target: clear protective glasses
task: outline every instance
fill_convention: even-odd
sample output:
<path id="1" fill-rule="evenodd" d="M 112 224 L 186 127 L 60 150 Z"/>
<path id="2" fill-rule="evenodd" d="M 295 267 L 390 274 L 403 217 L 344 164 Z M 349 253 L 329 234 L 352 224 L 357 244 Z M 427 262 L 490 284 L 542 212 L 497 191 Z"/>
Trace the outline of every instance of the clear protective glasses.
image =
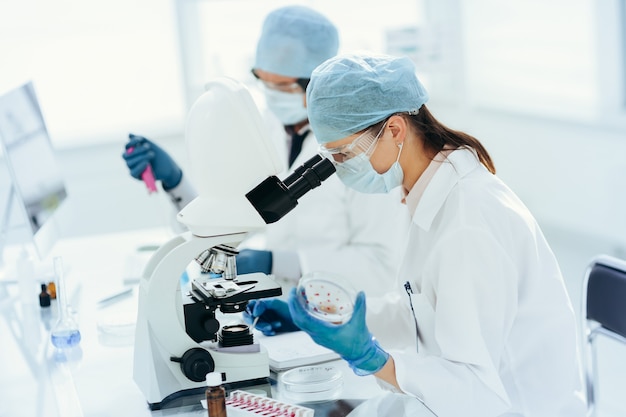
<path id="1" fill-rule="evenodd" d="M 298 78 L 295 82 L 289 83 L 276 83 L 263 80 L 259 76 L 255 71 L 255 69 L 252 69 L 251 72 L 254 77 L 262 83 L 264 87 L 273 90 L 290 93 L 304 93 L 309 83 L 310 79 L 306 78 Z"/>
<path id="2" fill-rule="evenodd" d="M 376 135 L 370 128 L 353 140 L 351 143 L 332 148 L 325 147 L 325 144 L 320 145 L 319 149 L 319 153 L 336 164 L 341 164 L 361 154 L 365 154 L 365 157 L 369 158 L 374 151 L 380 137 L 386 126 L 386 120 Z"/>

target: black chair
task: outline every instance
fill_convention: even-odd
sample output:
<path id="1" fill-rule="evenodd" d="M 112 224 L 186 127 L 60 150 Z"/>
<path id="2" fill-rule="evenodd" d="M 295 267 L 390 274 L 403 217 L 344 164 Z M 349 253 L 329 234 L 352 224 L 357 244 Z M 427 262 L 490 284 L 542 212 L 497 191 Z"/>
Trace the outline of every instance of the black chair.
<path id="1" fill-rule="evenodd" d="M 626 261 L 606 255 L 601 255 L 594 258 L 589 264 L 585 273 L 582 292 L 582 322 L 583 350 L 585 362 L 585 379 L 588 407 L 588 416 L 594 415 L 595 411 L 596 392 L 598 383 L 597 366 L 597 354 L 594 342 L 597 336 L 602 335 L 626 344 Z"/>

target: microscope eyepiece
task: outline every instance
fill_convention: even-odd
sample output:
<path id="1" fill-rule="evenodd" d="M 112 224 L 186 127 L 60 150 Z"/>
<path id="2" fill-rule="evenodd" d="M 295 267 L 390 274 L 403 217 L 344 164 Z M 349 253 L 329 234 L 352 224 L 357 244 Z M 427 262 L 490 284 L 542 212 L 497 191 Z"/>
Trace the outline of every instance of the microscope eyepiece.
<path id="1" fill-rule="evenodd" d="M 315 165 L 324 159 L 320 154 L 316 154 L 316 155 L 305 162 L 300 166 L 294 169 L 293 173 L 283 180 L 283 183 L 288 187 L 292 185 L 296 181 L 303 176 L 304 172 L 308 169 L 312 169 Z M 329 175 L 333 173 L 331 172 Z"/>
<path id="2" fill-rule="evenodd" d="M 335 167 L 331 161 L 317 154 L 297 168 L 283 182 L 275 176 L 270 176 L 245 195 L 246 197 L 261 216 L 266 224 L 274 223 L 282 218 L 290 211 L 297 206 L 298 199 L 311 190 L 317 187 L 335 172 Z"/>

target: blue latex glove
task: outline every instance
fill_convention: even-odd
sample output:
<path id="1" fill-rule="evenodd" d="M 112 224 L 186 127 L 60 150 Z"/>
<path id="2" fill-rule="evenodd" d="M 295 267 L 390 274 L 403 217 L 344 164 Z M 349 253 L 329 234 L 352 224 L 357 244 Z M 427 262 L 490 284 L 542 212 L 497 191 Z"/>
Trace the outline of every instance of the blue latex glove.
<path id="1" fill-rule="evenodd" d="M 244 320 L 247 324 L 251 325 L 258 316 L 259 319 L 256 324 L 255 328 L 262 332 L 265 336 L 272 336 L 278 333 L 292 332 L 300 329 L 293 323 L 287 303 L 279 299 L 270 298 L 268 299 L 250 300 L 243 314 Z"/>
<path id="2" fill-rule="evenodd" d="M 126 163 L 130 171 L 131 176 L 137 179 L 141 179 L 141 175 L 148 165 L 151 165 L 156 180 L 160 180 L 165 190 L 176 187 L 180 182 L 182 178 L 182 171 L 169 154 L 145 137 L 129 134 L 129 142 L 125 145 L 126 150 L 122 156 Z M 133 148 L 132 152 L 128 153 L 128 148 Z"/>
<path id="3" fill-rule="evenodd" d="M 242 249 L 236 257 L 237 274 L 242 274 L 260 272 L 267 274 L 270 274 L 272 269 L 272 260 L 273 262 L 272 252 L 262 250 Z"/>
<path id="4" fill-rule="evenodd" d="M 320 320 L 309 315 L 299 302 L 296 295 L 296 289 L 292 288 L 288 300 L 288 304 L 292 319 L 296 326 L 307 333 L 318 344 L 334 351 L 347 361 L 357 375 L 369 375 L 377 372 L 385 365 L 390 355 L 382 349 L 367 328 L 365 317 L 366 311 L 365 293 L 361 291 L 357 296 L 352 316 L 347 323 L 337 325 Z"/>

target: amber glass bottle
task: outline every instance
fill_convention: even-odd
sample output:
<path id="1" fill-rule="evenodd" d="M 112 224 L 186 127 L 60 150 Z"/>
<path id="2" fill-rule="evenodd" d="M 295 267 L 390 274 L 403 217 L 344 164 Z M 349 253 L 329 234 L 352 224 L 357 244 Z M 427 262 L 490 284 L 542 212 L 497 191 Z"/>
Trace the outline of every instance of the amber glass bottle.
<path id="1" fill-rule="evenodd" d="M 226 395 L 225 390 L 221 385 L 222 381 L 221 374 L 217 372 L 213 372 L 206 375 L 206 382 L 207 386 L 206 393 L 207 408 L 209 417 L 227 417 L 226 404 Z"/>

